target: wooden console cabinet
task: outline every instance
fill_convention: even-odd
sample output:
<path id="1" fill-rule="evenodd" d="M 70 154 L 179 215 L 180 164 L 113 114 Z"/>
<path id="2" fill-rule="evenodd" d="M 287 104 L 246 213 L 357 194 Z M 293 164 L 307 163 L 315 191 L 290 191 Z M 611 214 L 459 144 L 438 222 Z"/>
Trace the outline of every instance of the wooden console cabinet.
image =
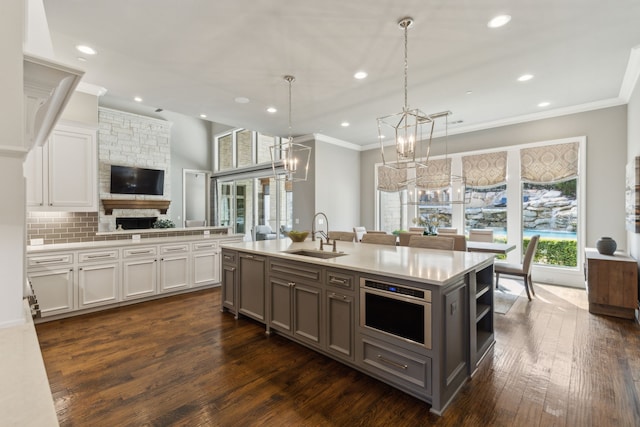
<path id="1" fill-rule="evenodd" d="M 585 248 L 585 275 L 588 294 L 589 308 L 590 313 L 633 319 L 638 308 L 638 265 L 636 260 L 629 256 L 618 253 L 612 256 L 599 254 L 595 248 Z"/>

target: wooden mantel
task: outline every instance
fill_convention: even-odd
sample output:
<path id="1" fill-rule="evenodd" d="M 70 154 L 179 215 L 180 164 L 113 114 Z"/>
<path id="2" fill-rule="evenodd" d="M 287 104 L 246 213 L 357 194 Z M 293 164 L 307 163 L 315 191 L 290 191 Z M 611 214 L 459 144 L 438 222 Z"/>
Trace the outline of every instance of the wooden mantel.
<path id="1" fill-rule="evenodd" d="M 111 216 L 113 209 L 158 209 L 162 215 L 166 213 L 170 204 L 170 200 L 144 200 L 122 199 L 102 199 L 102 203 L 106 214 Z"/>

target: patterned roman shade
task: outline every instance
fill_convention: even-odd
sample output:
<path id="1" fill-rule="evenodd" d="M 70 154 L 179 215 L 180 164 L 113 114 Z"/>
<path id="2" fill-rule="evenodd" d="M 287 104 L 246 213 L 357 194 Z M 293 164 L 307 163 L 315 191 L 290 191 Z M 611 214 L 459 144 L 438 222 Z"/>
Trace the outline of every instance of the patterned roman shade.
<path id="1" fill-rule="evenodd" d="M 578 142 L 574 142 L 523 149 L 521 151 L 521 180 L 525 182 L 534 183 L 550 183 L 564 181 L 578 176 Z"/>
<path id="2" fill-rule="evenodd" d="M 381 191 L 390 192 L 397 192 L 407 188 L 407 167 L 397 168 L 381 165 L 378 168 L 378 184 L 377 189 Z"/>
<path id="3" fill-rule="evenodd" d="M 416 166 L 416 187 L 421 189 L 432 190 L 448 188 L 451 184 L 451 158 L 445 158 L 443 159 L 430 159 L 426 166 Z"/>
<path id="4" fill-rule="evenodd" d="M 465 177 L 467 186 L 479 188 L 486 188 L 506 183 L 507 163 L 507 151 L 490 153 L 466 156 L 462 157 L 463 176 Z"/>

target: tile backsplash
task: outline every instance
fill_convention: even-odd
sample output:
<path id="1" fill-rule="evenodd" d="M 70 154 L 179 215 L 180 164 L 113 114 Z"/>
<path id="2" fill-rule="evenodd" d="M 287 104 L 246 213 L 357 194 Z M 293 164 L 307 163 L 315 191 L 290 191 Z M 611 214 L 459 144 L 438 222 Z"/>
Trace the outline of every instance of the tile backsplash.
<path id="1" fill-rule="evenodd" d="M 31 239 L 43 239 L 45 244 L 78 242 L 95 240 L 95 235 L 98 230 L 98 212 L 28 212 L 27 217 L 27 244 L 30 244 Z"/>
<path id="2" fill-rule="evenodd" d="M 31 239 L 43 239 L 43 244 L 56 244 L 95 241 L 118 240 L 127 240 L 132 238 L 130 234 L 98 235 L 98 212 L 27 212 L 27 245 L 31 244 Z M 165 232 L 155 232 L 151 234 L 141 233 L 141 238 L 197 235 L 202 234 L 202 230 L 192 231 L 187 231 L 183 229 L 172 229 Z"/>

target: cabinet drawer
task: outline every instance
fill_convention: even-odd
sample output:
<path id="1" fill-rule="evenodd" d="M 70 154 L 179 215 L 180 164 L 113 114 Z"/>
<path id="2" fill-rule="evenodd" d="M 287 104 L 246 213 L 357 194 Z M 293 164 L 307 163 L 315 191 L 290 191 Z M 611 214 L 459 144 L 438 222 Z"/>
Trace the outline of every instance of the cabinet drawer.
<path id="1" fill-rule="evenodd" d="M 62 254 L 55 254 L 32 256 L 28 256 L 28 266 L 31 267 L 58 266 L 67 265 L 71 265 L 73 262 L 73 253 L 64 253 Z"/>
<path id="2" fill-rule="evenodd" d="M 224 250 L 222 252 L 222 262 L 227 265 L 237 265 L 237 253 L 232 251 Z"/>
<path id="3" fill-rule="evenodd" d="M 165 255 L 173 254 L 178 253 L 188 253 L 189 251 L 189 245 L 185 243 L 186 244 L 165 245 L 161 246 L 160 249 L 160 254 Z"/>
<path id="4" fill-rule="evenodd" d="M 309 281 L 317 282 L 320 281 L 322 272 L 320 268 L 317 268 L 309 264 L 298 263 L 294 262 L 277 260 L 271 259 L 269 266 L 270 274 L 288 278 L 289 279 L 294 281 L 297 279 L 305 279 Z"/>
<path id="5" fill-rule="evenodd" d="M 408 385 L 413 388 L 417 387 L 426 390 L 427 394 L 431 396 L 431 358 L 416 354 L 400 348 L 375 341 L 369 338 L 362 338 L 363 354 L 363 363 L 369 370 L 396 383 L 401 384 Z"/>
<path id="6" fill-rule="evenodd" d="M 346 272 L 331 270 L 328 269 L 326 272 L 326 285 L 333 286 L 341 289 L 350 290 L 354 290 L 355 276 Z"/>
<path id="7" fill-rule="evenodd" d="M 130 258 L 135 258 L 153 256 L 157 255 L 157 249 L 154 245 L 150 247 L 143 247 L 127 248 L 123 249 L 123 258 L 127 259 Z"/>
<path id="8" fill-rule="evenodd" d="M 117 248 L 112 250 L 97 251 L 85 252 L 80 252 L 78 255 L 78 259 L 80 263 L 95 262 L 100 261 L 117 260 L 119 257 L 119 252 Z"/>
<path id="9" fill-rule="evenodd" d="M 213 250 L 218 248 L 218 242 L 216 241 L 207 241 L 209 242 L 204 242 L 192 243 L 192 250 L 195 251 L 208 251 Z"/>

